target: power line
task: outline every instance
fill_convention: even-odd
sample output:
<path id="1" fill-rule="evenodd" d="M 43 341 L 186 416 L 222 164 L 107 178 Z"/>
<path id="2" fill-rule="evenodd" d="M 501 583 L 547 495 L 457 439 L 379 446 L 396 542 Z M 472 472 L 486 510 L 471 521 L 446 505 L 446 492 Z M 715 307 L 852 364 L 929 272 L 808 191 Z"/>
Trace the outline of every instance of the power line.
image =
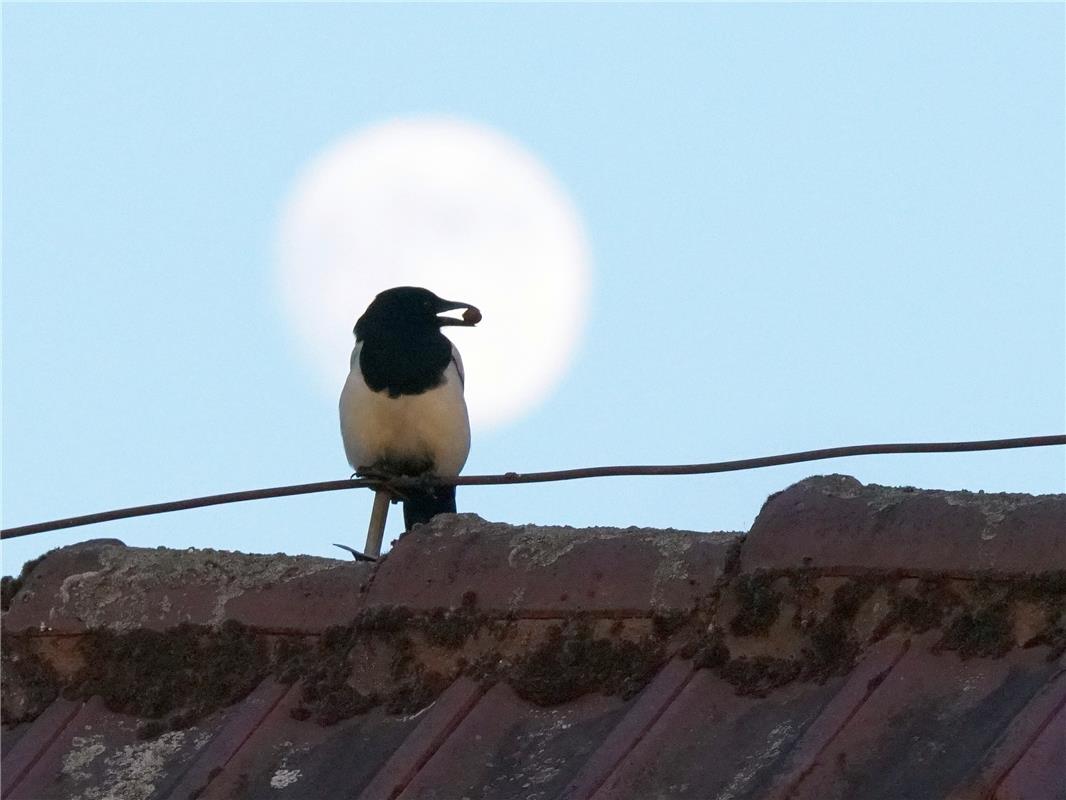
<path id="1" fill-rule="evenodd" d="M 1066 445 L 1066 435 L 1044 436 L 963 442 L 877 444 L 837 447 L 731 461 L 681 465 L 641 465 L 594 467 L 527 473 L 510 472 L 498 475 L 479 475 L 437 480 L 443 485 L 475 486 L 538 483 L 603 477 L 710 474 L 853 456 L 916 453 L 965 452 Z M 2 529 L 0 540 L 122 519 L 237 502 L 359 488 L 382 488 L 382 481 L 357 478 L 292 485 L 228 493 L 132 507 Z M 405 482 L 399 481 L 393 484 L 401 493 Z"/>

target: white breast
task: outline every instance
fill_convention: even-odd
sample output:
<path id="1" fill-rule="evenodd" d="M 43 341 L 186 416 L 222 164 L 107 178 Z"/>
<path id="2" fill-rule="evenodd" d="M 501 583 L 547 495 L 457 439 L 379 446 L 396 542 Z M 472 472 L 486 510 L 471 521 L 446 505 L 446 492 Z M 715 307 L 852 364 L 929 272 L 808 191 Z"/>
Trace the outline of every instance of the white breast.
<path id="1" fill-rule="evenodd" d="M 401 461 L 426 459 L 434 465 L 433 472 L 444 477 L 457 475 L 465 463 L 470 447 L 469 421 L 463 391 L 463 381 L 455 360 L 448 365 L 444 383 L 419 395 L 403 395 L 393 398 L 385 392 L 374 392 L 366 384 L 359 369 L 359 352 L 362 344 L 357 343 L 351 359 L 352 367 L 340 397 L 340 419 L 342 436 L 348 461 L 354 469 L 371 467 L 381 460 Z"/>

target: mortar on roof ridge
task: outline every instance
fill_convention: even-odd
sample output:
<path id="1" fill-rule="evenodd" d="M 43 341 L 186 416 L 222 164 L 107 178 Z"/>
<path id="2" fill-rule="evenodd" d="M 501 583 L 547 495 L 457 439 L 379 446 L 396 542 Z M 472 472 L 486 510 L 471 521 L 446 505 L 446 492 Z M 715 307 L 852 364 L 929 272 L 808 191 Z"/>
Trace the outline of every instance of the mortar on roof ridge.
<path id="1" fill-rule="evenodd" d="M 889 506 L 911 497 L 918 497 L 940 499 L 952 506 L 975 509 L 990 517 L 998 517 L 997 522 L 1002 520 L 1009 513 L 1017 509 L 1054 499 L 1066 497 L 1062 494 L 1033 495 L 1022 493 L 992 492 L 973 492 L 965 490 L 950 490 L 928 489 L 914 490 L 909 487 L 895 487 L 876 484 L 869 484 L 864 487 L 863 494 L 880 496 L 882 502 Z M 874 506 L 879 500 L 875 496 L 868 501 Z"/>
<path id="2" fill-rule="evenodd" d="M 1066 498 L 1066 494 L 1060 493 L 1038 494 L 957 490 L 930 489 L 907 486 L 891 486 L 873 483 L 864 484 L 851 476 L 838 474 L 807 477 L 783 491 L 800 487 L 817 491 L 823 494 L 848 499 L 874 494 L 887 495 L 886 502 L 890 504 L 911 496 L 940 497 L 953 505 L 987 509 L 987 513 L 1003 512 L 1051 499 Z M 871 504 L 878 501 L 871 497 Z"/>
<path id="3" fill-rule="evenodd" d="M 310 556 L 248 554 L 214 549 L 163 550 L 109 545 L 99 548 L 100 569 L 68 575 L 61 583 L 59 595 L 60 607 L 50 609 L 50 620 L 65 611 L 80 619 L 88 628 L 106 625 L 116 631 L 132 630 L 148 620 L 146 616 L 138 617 L 134 614 L 147 606 L 144 601 L 150 591 L 185 586 L 217 586 L 218 590 L 209 621 L 214 626 L 224 621 L 226 604 L 250 589 L 260 589 L 272 583 L 284 583 L 345 564 L 342 560 Z M 159 608 L 164 616 L 174 604 L 168 594 Z M 126 613 L 109 613 L 109 609 L 117 603 L 128 608 Z"/>
<path id="4" fill-rule="evenodd" d="M 664 605 L 662 593 L 663 586 L 668 586 L 675 582 L 688 579 L 689 575 L 684 555 L 694 544 L 694 535 L 682 535 L 656 536 L 653 542 L 659 552 L 660 557 L 653 576 L 652 597 L 652 605 Z"/>
<path id="5" fill-rule="evenodd" d="M 674 558 L 690 548 L 696 536 L 707 536 L 705 532 L 644 528 L 633 526 L 624 528 L 600 526 L 577 528 L 570 526 L 558 526 L 529 524 L 518 526 L 489 522 L 475 514 L 440 515 L 419 532 L 438 540 L 457 533 L 485 533 L 509 537 L 508 563 L 512 568 L 549 567 L 576 547 L 592 541 L 611 541 L 619 539 L 655 545 L 664 558 Z M 450 542 L 441 544 L 440 550 L 450 549 Z M 727 534 L 732 532 L 715 532 L 711 535 Z"/>
<path id="6" fill-rule="evenodd" d="M 837 496 L 845 498 L 852 498 L 860 496 L 866 487 L 862 483 L 852 476 L 836 473 L 826 475 L 812 476 L 799 481 L 790 488 L 799 487 L 814 489 L 824 494 Z"/>
<path id="7" fill-rule="evenodd" d="M 939 500 L 952 507 L 970 509 L 984 516 L 984 523 L 979 533 L 980 538 L 985 541 L 995 539 L 998 526 L 1006 520 L 1009 514 L 1019 509 L 1036 504 L 1061 495 L 1033 495 L 1013 493 L 978 493 L 961 490 L 923 490 L 919 493 L 907 491 L 903 488 L 881 486 L 874 483 L 866 487 L 868 495 L 873 494 L 867 501 L 869 507 L 877 512 L 896 506 L 910 497 L 917 496 Z"/>
<path id="8" fill-rule="evenodd" d="M 59 587 L 59 594 L 60 600 L 63 605 L 69 604 L 71 600 L 70 593 L 70 587 L 75 584 L 83 581 L 87 581 L 93 577 L 97 576 L 105 571 L 102 569 L 70 574 L 64 578 Z"/>
<path id="9" fill-rule="evenodd" d="M 434 517 L 430 522 L 418 525 L 415 530 L 424 535 L 434 538 L 440 538 L 454 533 L 458 530 L 465 530 L 471 527 L 479 527 L 495 524 L 489 522 L 475 513 L 465 512 L 452 514 L 441 514 Z M 410 533 L 406 531 L 400 534 L 400 540 Z"/>
<path id="10" fill-rule="evenodd" d="M 579 543 L 575 536 L 566 537 L 555 533 L 546 534 L 540 531 L 530 531 L 527 527 L 511 537 L 511 548 L 508 554 L 508 565 L 513 568 L 524 567 L 528 569 L 550 566 L 573 549 Z"/>
<path id="11" fill-rule="evenodd" d="M 521 566 L 529 568 L 550 566 L 577 547 L 595 541 L 612 541 L 620 539 L 637 543 L 650 543 L 658 549 L 661 557 L 656 573 L 656 584 L 671 577 L 686 577 L 682 564 L 681 555 L 692 547 L 696 537 L 708 535 L 703 533 L 670 529 L 663 530 L 633 527 L 624 528 L 602 527 L 576 528 L 565 526 L 524 526 L 510 537 L 511 547 L 508 557 L 508 563 L 513 569 Z"/>
<path id="12" fill-rule="evenodd" d="M 877 484 L 863 484 L 849 476 L 835 474 L 826 476 L 815 476 L 799 481 L 790 488 L 799 487 L 819 492 L 825 496 L 846 499 L 862 498 L 873 512 L 878 513 L 897 506 L 912 497 L 919 497 L 939 500 L 953 507 L 971 509 L 983 515 L 984 524 L 978 534 L 981 540 L 988 541 L 995 539 L 998 533 L 997 527 L 1004 522 L 1009 514 L 1019 509 L 1050 500 L 1066 498 L 1063 494 L 1034 495 L 1023 493 L 991 492 L 958 490 L 917 489 L 913 487 L 896 487 Z M 780 493 L 768 497 L 768 503 Z"/>
<path id="13" fill-rule="evenodd" d="M 101 559 L 105 569 L 121 568 L 127 571 L 134 567 L 142 574 L 153 574 L 159 577 L 190 573 L 194 576 L 213 576 L 244 579 L 253 574 L 256 580 L 288 580 L 348 563 L 342 560 L 316 556 L 283 554 L 254 554 L 226 550 L 190 548 L 183 550 L 118 547 L 101 548 Z M 293 568 L 297 570 L 287 577 L 286 572 Z"/>

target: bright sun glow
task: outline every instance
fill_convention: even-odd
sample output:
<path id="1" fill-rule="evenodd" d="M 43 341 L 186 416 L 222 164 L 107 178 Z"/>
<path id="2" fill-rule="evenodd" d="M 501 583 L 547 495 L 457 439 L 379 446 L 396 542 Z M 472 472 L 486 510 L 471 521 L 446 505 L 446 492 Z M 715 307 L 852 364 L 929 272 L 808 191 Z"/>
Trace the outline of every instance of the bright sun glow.
<path id="1" fill-rule="evenodd" d="M 347 372 L 354 322 L 377 292 L 396 285 L 423 285 L 444 298 L 468 302 L 481 308 L 485 320 L 474 329 L 445 329 L 463 354 L 467 375 L 466 392 L 473 426 L 484 428 L 505 424 L 532 410 L 550 394 L 568 368 L 584 325 L 590 265 L 582 226 L 571 201 L 547 169 L 519 145 L 489 128 L 449 118 L 393 120 L 361 131 L 327 149 L 308 166 L 289 198 L 283 217 L 280 242 L 280 289 L 285 307 L 307 353 L 331 394 L 339 393 Z"/>

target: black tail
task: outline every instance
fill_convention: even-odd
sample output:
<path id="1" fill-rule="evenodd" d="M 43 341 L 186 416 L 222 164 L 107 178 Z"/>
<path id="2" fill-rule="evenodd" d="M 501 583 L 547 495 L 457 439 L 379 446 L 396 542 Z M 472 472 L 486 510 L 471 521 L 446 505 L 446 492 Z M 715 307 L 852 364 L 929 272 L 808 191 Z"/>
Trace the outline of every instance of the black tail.
<path id="1" fill-rule="evenodd" d="M 403 502 L 405 527 L 409 531 L 415 524 L 428 522 L 438 513 L 456 513 L 455 486 L 442 486 L 435 489 L 422 492 L 411 492 Z"/>

